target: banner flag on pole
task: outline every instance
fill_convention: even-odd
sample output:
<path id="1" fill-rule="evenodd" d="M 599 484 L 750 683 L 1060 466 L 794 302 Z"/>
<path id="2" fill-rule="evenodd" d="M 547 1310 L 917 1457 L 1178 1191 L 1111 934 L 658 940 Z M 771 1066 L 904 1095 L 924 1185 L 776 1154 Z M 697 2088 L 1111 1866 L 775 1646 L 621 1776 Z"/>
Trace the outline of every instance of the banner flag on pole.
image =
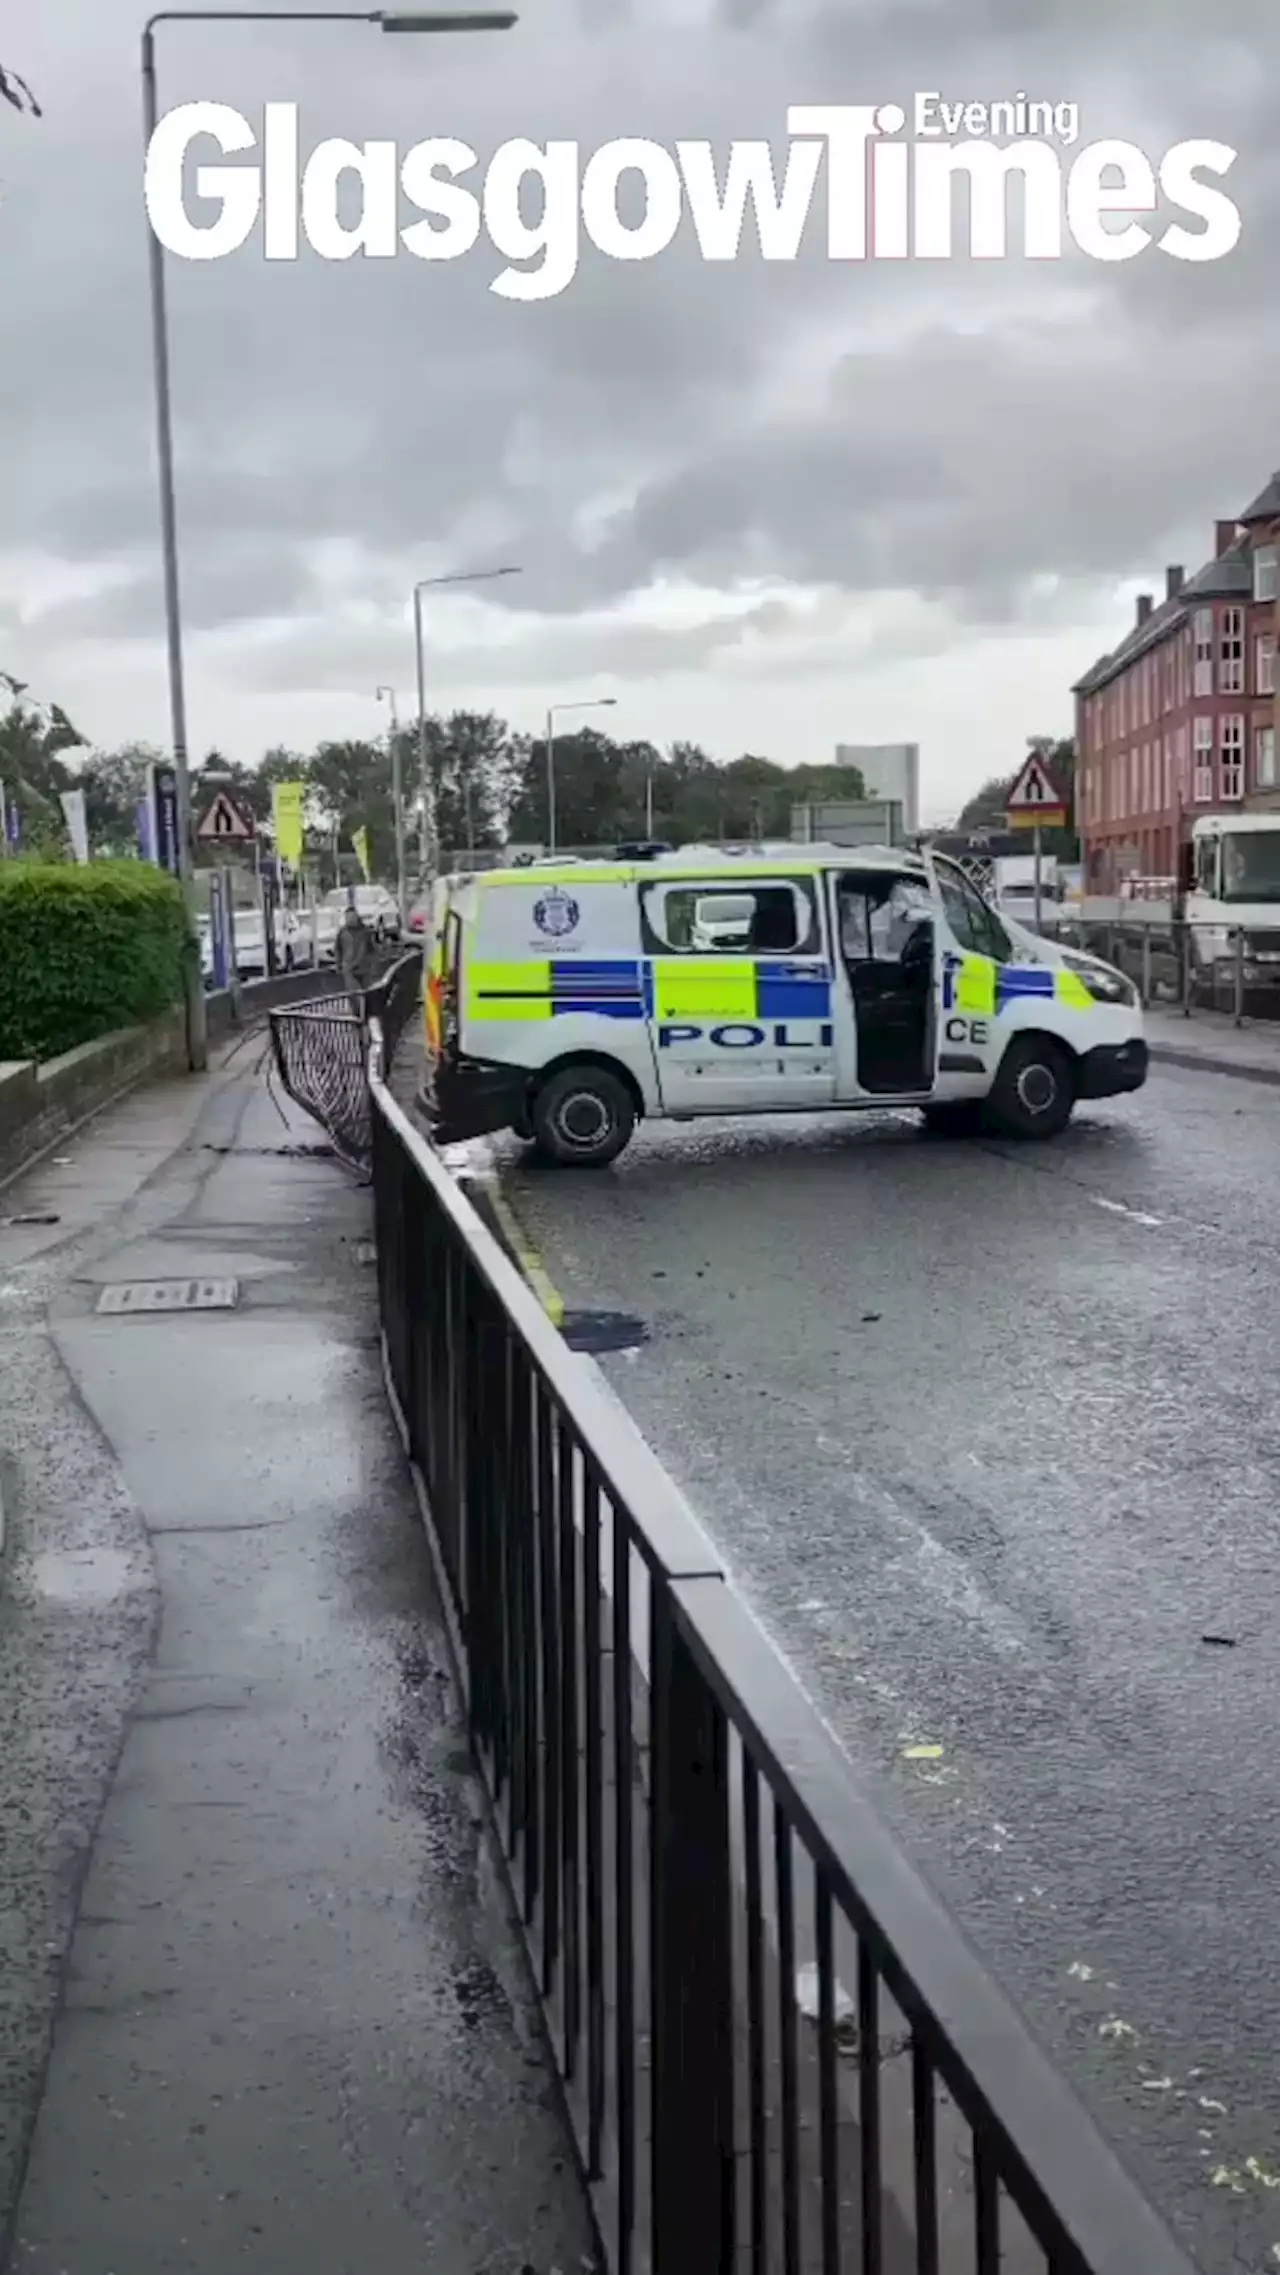
<path id="1" fill-rule="evenodd" d="M 272 805 L 276 850 L 280 859 L 295 872 L 302 867 L 304 849 L 304 804 L 306 784 L 301 780 L 274 783 L 272 790 Z"/>

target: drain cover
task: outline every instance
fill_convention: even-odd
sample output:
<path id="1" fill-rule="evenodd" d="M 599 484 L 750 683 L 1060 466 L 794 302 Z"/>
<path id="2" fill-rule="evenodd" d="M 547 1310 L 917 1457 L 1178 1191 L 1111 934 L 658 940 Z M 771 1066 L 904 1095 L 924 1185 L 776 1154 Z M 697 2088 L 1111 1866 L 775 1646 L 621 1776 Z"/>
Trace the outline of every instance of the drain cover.
<path id="1" fill-rule="evenodd" d="M 182 1279 L 123 1283 L 107 1286 L 102 1291 L 96 1306 L 97 1314 L 153 1314 L 159 1312 L 229 1310 L 235 1307 L 238 1296 L 238 1282 L 233 1279 Z"/>
<path id="2" fill-rule="evenodd" d="M 639 1347 L 648 1340 L 648 1330 L 639 1318 L 615 1312 L 601 1311 L 566 1311 L 561 1322 L 561 1331 L 565 1341 L 575 1351 L 597 1355 L 628 1351 Z"/>

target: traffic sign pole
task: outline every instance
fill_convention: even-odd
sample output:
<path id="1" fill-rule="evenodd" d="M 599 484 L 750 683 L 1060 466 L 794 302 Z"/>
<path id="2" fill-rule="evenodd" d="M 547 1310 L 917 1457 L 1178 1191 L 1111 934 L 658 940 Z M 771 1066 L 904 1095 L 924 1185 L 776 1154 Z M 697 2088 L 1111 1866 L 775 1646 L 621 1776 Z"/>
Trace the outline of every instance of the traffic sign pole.
<path id="1" fill-rule="evenodd" d="M 1034 867 L 1034 924 L 1037 932 L 1041 930 L 1042 912 L 1042 831 L 1038 822 L 1034 830 L 1033 845 Z"/>

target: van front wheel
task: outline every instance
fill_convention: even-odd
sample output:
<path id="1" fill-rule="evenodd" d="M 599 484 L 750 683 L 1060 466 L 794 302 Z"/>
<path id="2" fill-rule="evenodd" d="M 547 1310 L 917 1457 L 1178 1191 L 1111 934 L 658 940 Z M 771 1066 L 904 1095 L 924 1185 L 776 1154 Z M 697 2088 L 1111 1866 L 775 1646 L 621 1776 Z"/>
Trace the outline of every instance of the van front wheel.
<path id="1" fill-rule="evenodd" d="M 531 1112 L 532 1133 L 538 1154 L 558 1166 L 603 1167 L 617 1158 L 631 1138 L 636 1118 L 634 1103 L 624 1083 L 606 1067 L 587 1064 L 567 1066 L 553 1074 L 536 1094 Z"/>
<path id="2" fill-rule="evenodd" d="M 1003 1056 L 988 1104 L 988 1122 L 999 1133 L 1019 1138 L 1047 1138 L 1059 1134 L 1069 1122 L 1075 1104 L 1075 1084 L 1070 1060 L 1060 1046 L 1048 1036 L 1030 1035 L 1014 1039 Z"/>

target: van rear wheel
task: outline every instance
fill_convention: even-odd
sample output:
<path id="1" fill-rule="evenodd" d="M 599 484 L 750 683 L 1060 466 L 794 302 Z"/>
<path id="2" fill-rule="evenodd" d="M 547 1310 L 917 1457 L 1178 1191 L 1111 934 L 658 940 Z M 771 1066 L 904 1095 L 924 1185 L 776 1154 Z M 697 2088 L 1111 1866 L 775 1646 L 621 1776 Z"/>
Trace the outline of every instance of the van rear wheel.
<path id="1" fill-rule="evenodd" d="M 633 1133 L 636 1117 L 634 1103 L 624 1083 L 605 1066 L 585 1064 L 566 1066 L 550 1076 L 535 1095 L 531 1114 L 532 1134 L 538 1155 L 557 1166 L 601 1167 L 611 1163 L 621 1153 Z"/>
<path id="2" fill-rule="evenodd" d="M 1071 1062 L 1062 1047 L 1046 1035 L 1026 1035 L 1013 1040 L 1003 1056 L 988 1104 L 987 1121 L 1000 1134 L 1027 1139 L 1049 1138 L 1060 1133 L 1069 1122 L 1075 1103 L 1075 1083 Z"/>

